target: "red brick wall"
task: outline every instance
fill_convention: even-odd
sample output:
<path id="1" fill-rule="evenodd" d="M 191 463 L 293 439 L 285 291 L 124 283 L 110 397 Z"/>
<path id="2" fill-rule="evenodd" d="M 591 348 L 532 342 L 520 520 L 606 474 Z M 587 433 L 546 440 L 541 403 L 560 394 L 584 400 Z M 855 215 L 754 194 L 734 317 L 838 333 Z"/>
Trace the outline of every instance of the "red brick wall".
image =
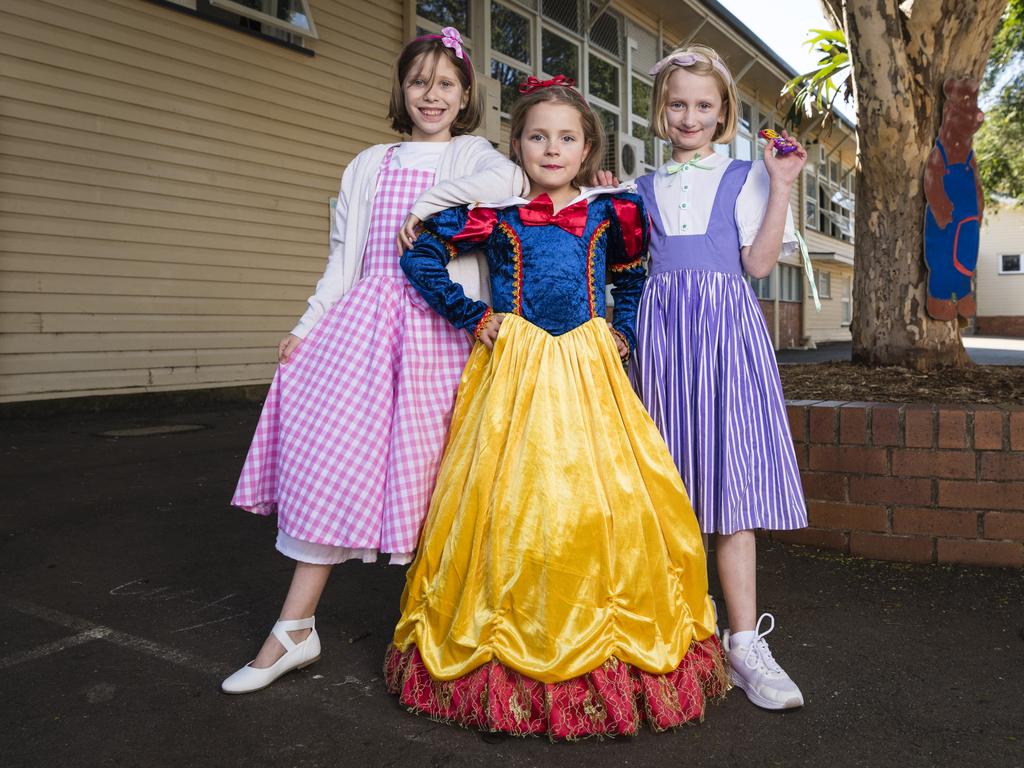
<path id="1" fill-rule="evenodd" d="M 780 302 L 779 307 L 780 314 L 779 343 L 781 349 L 789 349 L 798 347 L 802 339 L 802 302 Z"/>
<path id="2" fill-rule="evenodd" d="M 958 563 L 991 566 L 1024 567 L 1024 407 L 948 406 L 792 401 L 786 405 L 808 506 L 810 528 L 771 534 L 779 540 L 823 547 L 872 558 L 918 562 Z"/>
<path id="3" fill-rule="evenodd" d="M 1024 316 L 979 316 L 974 319 L 977 334 L 1003 336 L 1024 337 Z"/>

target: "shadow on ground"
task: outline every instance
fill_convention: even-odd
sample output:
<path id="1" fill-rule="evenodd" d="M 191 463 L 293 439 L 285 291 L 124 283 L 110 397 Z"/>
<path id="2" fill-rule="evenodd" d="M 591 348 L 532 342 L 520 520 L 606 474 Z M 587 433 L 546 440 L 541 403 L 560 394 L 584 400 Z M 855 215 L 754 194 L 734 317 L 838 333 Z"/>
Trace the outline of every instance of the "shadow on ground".
<path id="1" fill-rule="evenodd" d="M 274 619 L 290 575 L 290 563 L 273 551 L 274 522 L 226 506 L 259 410 L 251 405 L 185 413 L 107 414 L 3 423 L 1 475 L 8 498 L 0 519 L 0 751 L 7 766 L 492 766 L 700 766 L 1024 766 L 1024 576 L 1020 572 L 890 564 L 836 556 L 811 549 L 762 544 L 759 572 L 761 605 L 778 619 L 772 643 L 776 656 L 802 686 L 808 703 L 803 710 L 777 715 L 752 708 L 738 690 L 709 710 L 705 723 L 673 732 L 574 744 L 488 737 L 407 714 L 382 689 L 381 658 L 397 615 L 404 569 L 348 563 L 336 569 L 317 619 L 325 650 L 322 661 L 258 694 L 231 698 L 218 692 L 219 679 L 250 658 Z M 99 436 L 103 431 L 166 424 L 200 424 L 202 431 L 115 438 Z"/>

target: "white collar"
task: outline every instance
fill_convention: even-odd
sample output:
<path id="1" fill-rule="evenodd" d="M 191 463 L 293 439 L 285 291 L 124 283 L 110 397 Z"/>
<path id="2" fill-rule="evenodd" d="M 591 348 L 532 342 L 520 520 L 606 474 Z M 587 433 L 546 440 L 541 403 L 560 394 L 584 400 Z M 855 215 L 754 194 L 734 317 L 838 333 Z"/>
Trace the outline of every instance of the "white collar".
<path id="1" fill-rule="evenodd" d="M 712 151 L 710 155 L 700 157 L 696 162 L 704 166 L 709 166 L 713 169 L 717 169 L 724 164 L 731 162 L 731 158 L 720 154 L 718 152 Z M 668 176 L 667 170 L 668 166 L 677 164 L 671 159 L 660 166 L 657 171 L 658 175 L 663 177 Z"/>

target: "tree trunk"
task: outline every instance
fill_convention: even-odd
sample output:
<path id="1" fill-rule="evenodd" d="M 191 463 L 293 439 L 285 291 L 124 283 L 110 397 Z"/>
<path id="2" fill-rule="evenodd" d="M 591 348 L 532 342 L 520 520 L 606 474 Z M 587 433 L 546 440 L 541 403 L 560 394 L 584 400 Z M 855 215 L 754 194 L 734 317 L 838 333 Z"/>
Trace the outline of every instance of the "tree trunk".
<path id="1" fill-rule="evenodd" d="M 922 370 L 944 365 L 969 365 L 957 322 L 932 320 L 925 311 L 927 270 L 922 256 L 925 207 L 923 184 L 924 167 L 940 126 L 943 82 L 950 77 L 981 78 L 1006 0 L 906 0 L 825 0 L 826 9 L 846 34 L 854 73 L 853 81 L 856 99 L 859 171 L 856 190 L 855 257 L 852 328 L 854 361 L 870 365 L 899 365 Z"/>

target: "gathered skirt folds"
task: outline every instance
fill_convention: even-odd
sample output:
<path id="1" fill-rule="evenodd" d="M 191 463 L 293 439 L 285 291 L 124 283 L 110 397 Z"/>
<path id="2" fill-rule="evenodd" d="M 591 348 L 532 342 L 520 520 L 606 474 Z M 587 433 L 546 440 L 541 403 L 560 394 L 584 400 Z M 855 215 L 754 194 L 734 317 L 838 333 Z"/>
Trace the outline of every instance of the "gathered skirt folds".
<path id="1" fill-rule="evenodd" d="M 478 343 L 463 374 L 450 432 L 416 559 L 408 571 L 401 616 L 385 661 L 386 684 L 408 709 L 482 730 L 566 738 L 635 733 L 644 719 L 657 731 L 702 717 L 706 699 L 722 695 L 727 686 L 707 585 L 706 564 L 696 520 L 676 468 L 660 435 L 630 386 L 604 319 L 597 318 L 557 338 L 517 316 L 506 316 L 492 353 Z"/>

